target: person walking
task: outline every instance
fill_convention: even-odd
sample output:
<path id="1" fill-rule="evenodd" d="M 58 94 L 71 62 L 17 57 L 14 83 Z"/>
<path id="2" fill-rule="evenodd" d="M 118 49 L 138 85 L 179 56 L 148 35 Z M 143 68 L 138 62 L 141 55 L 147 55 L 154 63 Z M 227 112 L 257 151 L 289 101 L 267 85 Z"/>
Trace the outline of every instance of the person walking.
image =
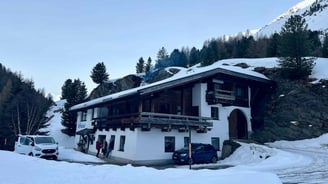
<path id="1" fill-rule="evenodd" d="M 100 140 L 98 139 L 96 142 L 96 148 L 97 152 L 96 156 L 99 157 L 99 154 L 100 150 L 102 147 Z"/>
<path id="2" fill-rule="evenodd" d="M 109 147 L 108 145 L 108 150 L 106 156 L 106 158 L 109 158 L 109 156 L 111 153 L 114 147 L 114 140 L 110 140 Z"/>
<path id="3" fill-rule="evenodd" d="M 103 157 L 106 158 L 106 154 L 108 146 L 108 144 L 106 140 L 104 140 L 102 148 Z"/>

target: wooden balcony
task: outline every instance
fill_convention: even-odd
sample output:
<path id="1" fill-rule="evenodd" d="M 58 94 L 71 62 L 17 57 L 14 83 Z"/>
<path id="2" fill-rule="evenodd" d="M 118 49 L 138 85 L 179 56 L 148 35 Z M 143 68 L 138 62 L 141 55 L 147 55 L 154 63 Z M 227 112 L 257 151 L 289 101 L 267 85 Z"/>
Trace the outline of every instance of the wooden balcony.
<path id="1" fill-rule="evenodd" d="M 236 99 L 236 98 L 233 91 L 225 90 L 216 90 L 214 91 L 207 91 L 206 95 L 206 99 L 209 104 L 210 105 L 217 104 L 219 103 L 225 105 L 229 105 L 233 104 Z"/>
<path id="2" fill-rule="evenodd" d="M 177 129 L 180 131 L 185 131 L 189 129 L 196 130 L 200 132 L 204 131 L 205 132 L 213 127 L 213 123 L 210 122 L 211 118 L 192 116 L 179 115 L 158 113 L 146 112 L 141 113 L 129 114 L 117 116 L 113 116 L 106 118 L 94 118 L 93 123 L 94 127 L 98 129 L 108 129 L 112 128 L 116 129 L 118 128 L 122 129 L 129 128 L 131 129 L 136 128 L 142 128 L 142 130 L 149 130 L 152 128 L 159 128 L 165 131 L 169 131 L 172 129 Z"/>

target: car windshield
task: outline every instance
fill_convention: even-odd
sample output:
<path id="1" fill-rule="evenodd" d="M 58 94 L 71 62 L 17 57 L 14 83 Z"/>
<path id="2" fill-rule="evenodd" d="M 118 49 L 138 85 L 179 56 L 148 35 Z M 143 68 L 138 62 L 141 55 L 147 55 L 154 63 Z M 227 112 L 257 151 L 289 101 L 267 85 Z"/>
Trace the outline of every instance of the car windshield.
<path id="1" fill-rule="evenodd" d="M 36 144 L 50 143 L 55 144 L 55 141 L 53 137 L 35 137 Z"/>

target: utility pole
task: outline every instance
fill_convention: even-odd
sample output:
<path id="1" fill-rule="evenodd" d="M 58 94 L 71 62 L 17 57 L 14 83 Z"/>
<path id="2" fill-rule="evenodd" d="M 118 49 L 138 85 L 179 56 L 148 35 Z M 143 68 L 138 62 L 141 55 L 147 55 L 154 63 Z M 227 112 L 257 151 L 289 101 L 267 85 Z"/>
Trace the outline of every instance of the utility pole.
<path id="1" fill-rule="evenodd" d="M 191 138 L 191 132 L 190 125 L 188 129 L 189 129 L 189 168 L 191 171 L 192 159 L 192 153 Z"/>

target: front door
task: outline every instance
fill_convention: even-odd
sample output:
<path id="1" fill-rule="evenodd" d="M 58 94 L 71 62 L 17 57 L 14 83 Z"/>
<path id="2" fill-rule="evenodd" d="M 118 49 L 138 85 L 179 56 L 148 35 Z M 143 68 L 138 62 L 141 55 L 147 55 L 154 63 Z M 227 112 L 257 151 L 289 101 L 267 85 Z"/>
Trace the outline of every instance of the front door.
<path id="1" fill-rule="evenodd" d="M 28 154 L 32 152 L 32 148 L 31 144 L 32 142 L 30 138 L 24 137 L 19 137 L 17 143 L 15 145 L 15 152 L 22 154 Z"/>
<path id="2" fill-rule="evenodd" d="M 229 117 L 229 135 L 230 139 L 247 139 L 248 137 L 247 124 L 247 120 L 245 116 L 241 110 L 237 109 L 236 109 L 232 111 Z"/>

